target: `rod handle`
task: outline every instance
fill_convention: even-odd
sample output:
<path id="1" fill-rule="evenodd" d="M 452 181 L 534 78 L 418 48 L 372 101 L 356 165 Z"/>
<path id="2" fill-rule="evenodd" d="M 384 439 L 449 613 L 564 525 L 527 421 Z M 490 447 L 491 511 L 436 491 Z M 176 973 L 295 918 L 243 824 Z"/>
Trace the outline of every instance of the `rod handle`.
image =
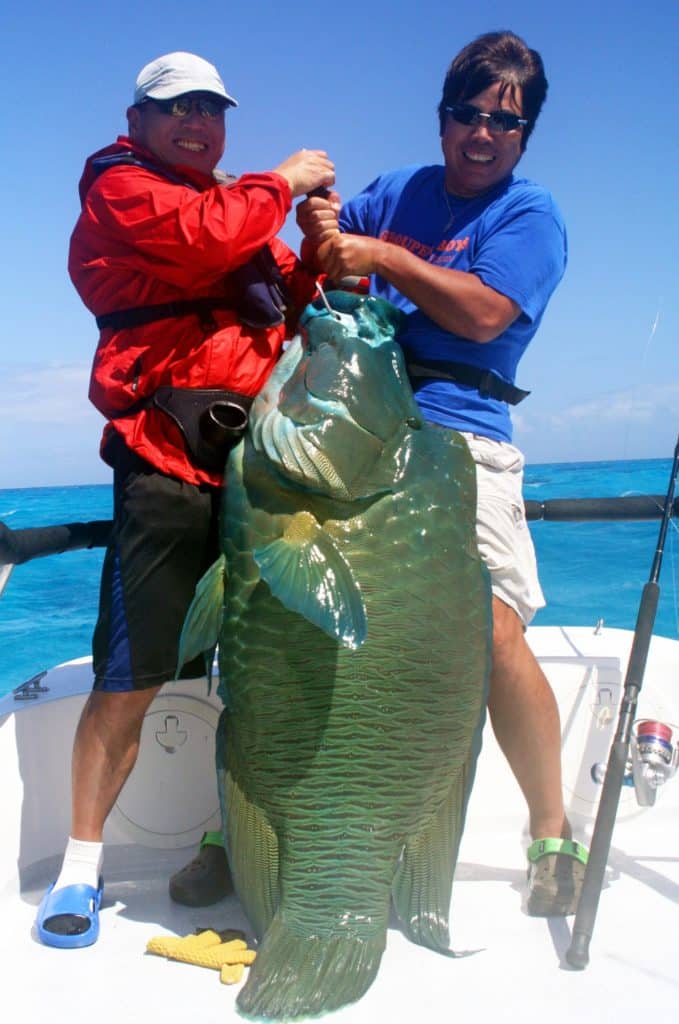
<path id="1" fill-rule="evenodd" d="M 589 953 L 590 935 L 583 932 L 577 932 L 574 930 L 570 946 L 566 954 L 566 958 L 570 966 L 578 970 L 584 970 L 587 966 L 589 962 Z"/>

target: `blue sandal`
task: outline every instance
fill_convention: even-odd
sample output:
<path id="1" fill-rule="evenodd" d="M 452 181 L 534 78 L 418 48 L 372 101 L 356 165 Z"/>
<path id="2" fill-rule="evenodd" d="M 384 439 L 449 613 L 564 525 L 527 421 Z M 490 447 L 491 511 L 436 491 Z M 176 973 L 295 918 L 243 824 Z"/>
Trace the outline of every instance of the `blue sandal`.
<path id="1" fill-rule="evenodd" d="M 98 888 L 83 884 L 77 884 L 64 887 L 54 892 L 54 883 L 49 887 L 42 900 L 37 913 L 36 924 L 38 935 L 43 944 L 58 948 L 79 948 L 95 943 L 99 934 L 99 911 L 103 894 L 103 878 L 100 878 Z"/>

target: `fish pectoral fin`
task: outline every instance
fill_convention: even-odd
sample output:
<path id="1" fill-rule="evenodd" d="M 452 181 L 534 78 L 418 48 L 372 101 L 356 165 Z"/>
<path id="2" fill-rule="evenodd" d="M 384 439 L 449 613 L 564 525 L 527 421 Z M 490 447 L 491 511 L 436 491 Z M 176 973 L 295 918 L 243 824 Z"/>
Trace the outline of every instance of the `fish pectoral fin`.
<path id="1" fill-rule="evenodd" d="M 299 613 L 330 636 L 349 648 L 357 648 L 365 641 L 367 634 L 367 621 L 365 608 L 360 588 L 349 565 L 333 541 L 311 513 L 304 511 L 293 515 L 282 537 L 253 551 L 253 556 L 273 595 L 289 610 Z"/>
<path id="2" fill-rule="evenodd" d="M 180 637 L 176 678 L 184 665 L 200 655 L 209 655 L 210 664 L 218 641 L 223 611 L 226 564 L 225 556 L 221 555 L 206 572 L 197 584 L 194 597 L 186 616 Z"/>

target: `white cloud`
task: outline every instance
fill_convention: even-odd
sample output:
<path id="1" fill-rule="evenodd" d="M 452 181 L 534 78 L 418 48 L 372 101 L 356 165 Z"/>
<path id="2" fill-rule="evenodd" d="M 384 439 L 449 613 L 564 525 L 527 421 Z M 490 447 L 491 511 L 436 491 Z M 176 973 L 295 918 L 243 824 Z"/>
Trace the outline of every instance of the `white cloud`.
<path id="1" fill-rule="evenodd" d="M 603 394 L 596 399 L 569 407 L 552 414 L 549 418 L 553 426 L 564 426 L 573 421 L 584 421 L 590 423 L 596 423 L 602 421 L 630 423 L 630 421 L 649 422 L 672 411 L 679 422 L 679 384 L 672 383 L 652 388 L 647 385 L 639 389 L 631 388 L 608 394 Z"/>
<path id="2" fill-rule="evenodd" d="M 529 462 L 588 461 L 667 457 L 672 455 L 679 428 L 679 381 L 656 386 L 641 384 L 637 387 L 606 393 L 579 403 L 540 406 L 538 395 L 513 415 L 515 443 L 524 451 Z"/>
<path id="3" fill-rule="evenodd" d="M 47 365 L 0 363 L 0 488 L 109 482 L 112 474 L 97 453 L 104 421 L 88 400 L 90 363 L 54 363 Z M 665 457 L 671 456 L 679 428 L 679 382 L 670 381 L 654 387 L 648 384 L 600 395 L 595 399 L 569 404 L 542 399 L 538 389 L 524 405 L 512 411 L 515 441 L 531 463 Z"/>
<path id="4" fill-rule="evenodd" d="M 90 366 L 82 364 L 57 364 L 36 366 L 28 364 L 0 364 L 0 427 L 4 432 L 6 425 L 22 422 L 62 425 L 69 422 L 75 423 L 98 415 L 89 402 L 87 395 L 89 383 Z"/>
<path id="5" fill-rule="evenodd" d="M 100 461 L 98 453 L 104 419 L 93 407 L 87 398 L 90 366 L 78 363 L 41 365 L 0 363 L 0 488 L 44 486 L 107 482 L 111 479 L 111 470 Z"/>

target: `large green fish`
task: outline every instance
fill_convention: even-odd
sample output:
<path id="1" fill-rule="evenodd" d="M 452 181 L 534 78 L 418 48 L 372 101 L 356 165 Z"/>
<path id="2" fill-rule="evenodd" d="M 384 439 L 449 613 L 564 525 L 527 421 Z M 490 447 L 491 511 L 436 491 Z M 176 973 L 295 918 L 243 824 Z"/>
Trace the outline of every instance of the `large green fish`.
<path id="1" fill-rule="evenodd" d="M 227 709 L 218 738 L 218 766 L 228 854 L 237 893 L 260 941 L 258 956 L 237 1002 L 247 1016 L 289 1019 L 335 1009 L 360 997 L 375 977 L 386 940 L 390 899 L 410 939 L 445 953 L 449 947 L 448 918 L 453 874 L 480 740 L 489 665 L 490 595 L 488 577 L 477 553 L 475 531 L 475 468 L 461 436 L 425 425 L 414 400 L 395 335 L 403 315 L 382 300 L 331 291 L 335 316 L 319 305 L 306 309 L 302 341 L 293 343 L 251 409 L 249 435 L 229 459 L 222 530 L 223 555 L 200 584 L 185 627 L 182 654 L 187 659 L 219 642 L 220 691 Z"/>

